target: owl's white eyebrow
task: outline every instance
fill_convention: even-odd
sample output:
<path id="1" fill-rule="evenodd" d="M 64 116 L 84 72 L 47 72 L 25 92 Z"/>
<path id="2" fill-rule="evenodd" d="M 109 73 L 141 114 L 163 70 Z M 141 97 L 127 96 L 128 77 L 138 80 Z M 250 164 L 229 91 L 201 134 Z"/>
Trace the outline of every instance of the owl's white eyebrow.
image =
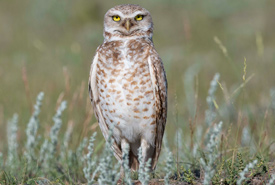
<path id="1" fill-rule="evenodd" d="M 138 15 L 142 15 L 144 16 L 148 15 L 143 12 L 139 11 L 138 11 L 136 12 L 135 12 L 131 14 L 127 14 L 125 17 L 129 18 L 134 17 Z"/>
<path id="2" fill-rule="evenodd" d="M 125 14 L 123 14 L 119 11 L 112 11 L 114 12 L 110 13 L 111 18 L 113 16 L 119 15 L 118 16 L 127 18 L 134 17 L 137 15 L 141 14 L 142 15 L 146 16 L 148 14 L 144 14 L 144 12 L 138 11 L 131 14 L 123 15 Z"/>
<path id="3" fill-rule="evenodd" d="M 112 11 L 114 12 L 110 13 L 110 16 L 114 16 L 119 15 L 117 16 L 123 17 L 123 13 L 122 15 L 120 11 Z"/>
<path id="4" fill-rule="evenodd" d="M 138 11 L 136 12 L 135 12 L 129 15 L 129 16 L 133 16 L 134 14 L 134 16 L 139 15 L 139 14 L 144 15 L 144 12 Z"/>

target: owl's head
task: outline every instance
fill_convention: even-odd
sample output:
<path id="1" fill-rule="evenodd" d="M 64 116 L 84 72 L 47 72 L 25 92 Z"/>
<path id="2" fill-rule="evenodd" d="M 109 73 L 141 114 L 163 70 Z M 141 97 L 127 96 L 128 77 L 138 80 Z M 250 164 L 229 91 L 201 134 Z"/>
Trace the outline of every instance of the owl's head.
<path id="1" fill-rule="evenodd" d="M 130 38 L 147 37 L 150 39 L 152 38 L 153 30 L 153 24 L 151 15 L 149 11 L 145 9 L 138 5 L 129 4 L 125 4 L 123 5 L 119 5 L 109 9 L 105 15 L 104 20 L 104 37 L 106 40 L 115 39 L 126 38 Z"/>

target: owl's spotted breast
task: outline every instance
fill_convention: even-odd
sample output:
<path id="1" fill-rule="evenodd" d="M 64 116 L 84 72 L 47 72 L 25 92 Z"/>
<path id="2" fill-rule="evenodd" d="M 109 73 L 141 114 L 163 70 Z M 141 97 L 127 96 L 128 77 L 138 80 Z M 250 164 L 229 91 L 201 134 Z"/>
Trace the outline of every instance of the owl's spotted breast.
<path id="1" fill-rule="evenodd" d="M 136 40 L 130 40 L 126 42 L 114 41 L 104 43 L 98 50 L 97 75 L 97 87 L 100 91 L 99 98 L 103 115 L 106 119 L 105 120 L 108 125 L 114 124 L 116 129 L 114 136 L 117 142 L 120 143 L 120 138 L 123 137 L 129 141 L 134 143 L 142 134 L 153 146 L 155 141 L 154 139 L 156 130 L 156 112 L 154 91 L 149 69 L 148 58 L 149 52 L 151 45 L 143 39 L 138 39 Z"/>
<path id="2" fill-rule="evenodd" d="M 166 122 L 167 110 L 167 83 L 164 68 L 161 60 L 153 45 L 152 39 L 153 33 L 153 22 L 150 12 L 138 5 L 125 4 L 116 6 L 108 10 L 104 17 L 104 42 L 97 50 L 91 66 L 89 81 L 89 91 L 95 114 L 104 137 L 108 139 L 110 127 L 114 128 L 112 137 L 115 139 L 111 146 L 117 159 L 122 161 L 123 151 L 129 150 L 129 165 L 133 171 L 139 169 L 139 163 L 137 153 L 138 148 L 142 149 L 143 163 L 152 158 L 151 169 L 155 168 L 160 154 L 163 136 Z"/>

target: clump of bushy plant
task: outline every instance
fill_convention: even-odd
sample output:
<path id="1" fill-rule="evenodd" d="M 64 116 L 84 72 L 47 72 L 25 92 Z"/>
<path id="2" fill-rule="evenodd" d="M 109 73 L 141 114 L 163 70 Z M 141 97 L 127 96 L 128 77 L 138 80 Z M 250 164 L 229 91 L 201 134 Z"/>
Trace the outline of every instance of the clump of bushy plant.
<path id="1" fill-rule="evenodd" d="M 205 122 L 208 127 L 212 124 L 216 117 L 217 116 L 215 102 L 215 93 L 218 85 L 218 81 L 220 76 L 219 73 L 216 73 L 213 79 L 210 84 L 210 89 L 209 87 L 208 95 L 206 99 L 208 107 L 208 108 L 205 112 Z"/>
<path id="2" fill-rule="evenodd" d="M 138 179 L 141 183 L 143 185 L 147 185 L 149 181 L 150 177 L 150 174 L 149 173 L 151 169 L 150 168 L 152 159 L 151 158 L 147 160 L 147 161 L 146 163 L 144 159 L 143 158 L 142 153 L 142 149 L 141 146 L 138 150 L 139 169 L 138 172 Z"/>
<path id="3" fill-rule="evenodd" d="M 262 158 L 258 156 L 256 157 L 257 159 L 253 161 L 258 161 L 257 164 L 252 167 L 253 168 L 249 167 L 249 166 L 254 163 L 250 163 L 246 164 L 244 156 L 244 152 L 238 151 L 235 157 L 235 155 L 234 155 L 229 159 L 225 162 L 225 160 L 222 160 L 222 163 L 218 164 L 219 168 L 218 172 L 215 176 L 215 183 L 220 183 L 221 179 L 222 181 L 228 184 L 237 184 L 237 181 L 242 181 L 246 180 L 245 175 L 249 174 L 250 173 L 251 180 L 253 179 L 254 175 L 258 174 L 265 174 L 267 171 L 267 167 L 265 164 L 265 160 Z M 249 171 L 246 170 L 251 170 L 251 174 Z M 244 178 L 245 178 L 245 179 L 241 179 Z"/>
<path id="4" fill-rule="evenodd" d="M 167 137 L 165 134 L 163 138 L 164 151 L 165 155 L 164 154 L 165 159 L 164 159 L 166 163 L 164 169 L 165 174 L 164 178 L 164 182 L 166 185 L 169 184 L 169 179 L 173 172 L 173 155 L 168 145 Z M 181 130 L 179 130 L 176 134 L 174 141 L 177 147 L 178 146 L 180 147 L 179 151 L 181 151 L 180 149 L 182 148 L 182 144 L 180 140 L 182 139 Z"/>
<path id="5" fill-rule="evenodd" d="M 169 151 L 167 157 L 166 161 L 166 165 L 164 169 L 165 175 L 164 179 L 165 185 L 169 185 L 169 178 L 172 173 L 173 167 L 173 156 L 171 151 Z"/>
<path id="6" fill-rule="evenodd" d="M 26 133 L 27 139 L 27 141 L 25 147 L 25 151 L 24 153 L 27 159 L 28 164 L 30 168 L 32 168 L 32 166 L 30 166 L 36 159 L 35 153 L 35 149 L 38 144 L 38 141 L 36 137 L 39 126 L 39 121 L 38 117 L 42 103 L 43 97 L 44 97 L 44 93 L 42 92 L 41 91 L 37 97 L 36 103 L 34 107 L 34 111 L 27 125 Z"/>
<path id="7" fill-rule="evenodd" d="M 119 180 L 120 174 L 117 169 L 120 167 L 119 163 L 113 166 L 113 156 L 112 145 L 114 141 L 112 136 L 113 134 L 113 129 L 112 127 L 109 131 L 108 138 L 106 142 L 102 157 L 101 158 L 98 166 L 100 174 L 99 173 L 98 183 L 101 185 L 109 184 L 112 185 L 116 185 L 118 180 Z"/>
<path id="8" fill-rule="evenodd" d="M 240 185 L 241 185 L 244 180 L 246 179 L 245 174 L 247 174 L 251 168 L 252 170 L 256 164 L 257 164 L 258 160 L 254 160 L 254 161 L 246 165 L 246 166 L 243 171 L 242 170 L 239 174 L 240 176 L 238 180 L 237 179 L 237 184 Z"/>
<path id="9" fill-rule="evenodd" d="M 92 185 L 93 181 L 94 183 L 94 178 L 98 170 L 98 168 L 95 169 L 96 162 L 93 159 L 92 161 L 92 156 L 94 148 L 94 144 L 96 133 L 96 131 L 91 137 L 89 141 L 88 152 L 88 154 L 84 157 L 86 161 L 86 164 L 84 168 L 83 169 L 84 174 L 86 179 L 87 179 L 88 185 Z"/>
<path id="10" fill-rule="evenodd" d="M 1 173 L 0 174 L 0 184 L 4 182 L 1 178 L 2 174 L 7 178 L 10 179 L 9 183 L 17 184 L 22 183 L 51 184 L 53 179 L 56 182 L 63 180 L 72 184 L 84 183 L 93 184 L 96 180 L 100 184 L 116 184 L 120 176 L 119 167 L 121 165 L 124 172 L 123 184 L 132 184 L 131 177 L 131 172 L 129 168 L 129 148 L 124 148 L 122 159 L 121 163 L 114 162 L 113 152 L 111 148 L 114 141 L 112 135 L 112 127 L 103 152 L 98 161 L 94 153 L 94 146 L 95 134 L 90 138 L 87 150 L 88 152 L 84 154 L 84 150 L 87 146 L 89 140 L 85 137 L 76 148 L 76 150 L 71 149 L 69 145 L 73 124 L 69 124 L 65 133 L 64 139 L 60 141 L 60 131 L 62 124 L 61 116 L 66 107 L 66 103 L 62 102 L 57 110 L 56 114 L 53 118 L 54 124 L 50 130 L 49 137 L 38 136 L 39 120 L 38 118 L 44 93 L 40 93 L 37 98 L 33 113 L 28 123 L 26 131 L 27 136 L 25 146 L 23 150 L 25 158 L 18 156 L 17 131 L 18 116 L 14 115 L 13 119 L 9 121 L 7 129 L 8 147 L 8 155 L 5 159 L 0 151 L 0 166 L 9 173 Z M 267 173 L 266 163 L 260 161 L 253 170 L 245 165 L 242 155 L 242 153 L 237 153 L 237 160 L 234 160 L 235 154 L 233 153 L 233 160 L 225 160 L 222 152 L 221 155 L 221 163 L 217 163 L 218 153 L 217 147 L 219 143 L 219 136 L 221 131 L 222 121 L 218 124 L 208 129 L 208 137 L 204 137 L 206 145 L 205 152 L 202 152 L 203 156 L 199 161 L 204 172 L 204 184 L 213 184 L 225 182 L 231 184 L 235 184 L 237 180 L 241 183 L 245 181 L 243 174 L 247 173 L 247 169 L 255 174 L 259 172 Z M 172 152 L 169 148 L 166 134 L 163 138 L 163 152 L 161 157 L 163 160 L 164 183 L 169 185 L 169 179 L 173 173 L 174 164 Z M 140 166 L 138 173 L 138 178 L 142 184 L 148 184 L 150 179 L 151 165 L 151 158 L 146 163 L 142 156 L 142 148 L 138 149 Z M 201 125 L 197 125 L 194 134 L 195 143 L 189 155 L 196 159 L 200 151 L 199 144 L 203 137 Z M 183 174 L 179 173 L 181 179 L 189 183 L 196 183 L 199 177 L 196 170 L 183 168 Z M 178 129 L 174 142 L 177 146 L 181 155 L 185 157 L 182 153 L 190 142 L 183 140 L 183 134 L 181 129 Z M 243 128 L 243 134 L 242 143 L 246 146 L 250 146 L 249 143 L 253 138 L 248 126 Z M 217 84 L 211 84 L 212 91 L 208 94 L 213 98 L 209 102 L 212 111 L 216 112 L 214 102 L 214 94 Z M 216 75 L 211 83 L 217 82 L 218 78 Z M 271 185 L 275 178 L 273 174 L 270 180 Z M 209 120 L 214 121 L 213 117 L 207 121 L 210 124 Z M 258 164 L 263 164 L 259 168 Z M 187 163 L 182 166 L 190 165 Z M 251 135 L 247 135 L 248 131 Z M 16 171 L 22 169 L 20 172 Z"/>
<path id="11" fill-rule="evenodd" d="M 250 125 L 247 125 L 243 128 L 242 133 L 241 144 L 243 147 L 247 147 L 249 146 L 250 153 L 252 154 L 256 151 L 253 136 L 252 138 L 251 130 L 249 126 Z"/>
<path id="12" fill-rule="evenodd" d="M 82 156 L 74 157 L 71 156 L 77 156 L 71 153 L 68 159 L 63 161 L 59 161 L 60 157 L 62 159 L 61 152 L 58 152 L 59 136 L 59 131 L 61 128 L 62 123 L 61 116 L 66 107 L 66 103 L 62 102 L 57 110 L 56 114 L 53 118 L 54 124 L 50 131 L 50 135 L 49 139 L 45 139 L 40 136 L 37 137 L 37 134 L 39 126 L 39 120 L 38 118 L 40 111 L 44 94 L 40 92 L 37 98 L 36 103 L 34 107 L 34 111 L 27 125 L 26 134 L 27 135 L 26 140 L 25 147 L 19 149 L 23 150 L 24 157 L 18 157 L 18 151 L 17 136 L 17 129 L 18 117 L 15 113 L 12 120 L 9 121 L 7 125 L 8 154 L 6 162 L 4 161 L 2 155 L 0 157 L 0 162 L 1 168 L 7 171 L 5 178 L 12 179 L 12 182 L 16 184 L 25 182 L 25 180 L 34 182 L 39 183 L 42 181 L 38 179 L 32 177 L 41 176 L 46 177 L 50 175 L 51 178 L 58 178 L 55 176 L 61 175 L 66 176 L 64 169 L 67 164 L 71 164 L 75 161 L 81 160 Z M 67 179 L 71 180 L 70 176 L 68 176 Z M 18 169 L 22 169 L 22 171 L 18 171 Z M 2 183 L 1 178 L 0 183 Z"/>
<path id="13" fill-rule="evenodd" d="M 14 174 L 17 167 L 16 165 L 17 165 L 19 159 L 18 158 L 17 150 L 18 146 L 17 139 L 17 134 L 18 126 L 17 128 L 18 122 L 18 115 L 16 114 L 14 114 L 12 119 L 8 122 L 7 132 L 8 148 L 8 156 L 7 161 L 5 165 L 10 171 L 10 172 Z"/>
<path id="14" fill-rule="evenodd" d="M 123 176 L 124 174 L 123 180 L 126 185 L 130 185 L 132 184 L 131 179 L 131 171 L 129 167 L 129 145 L 127 144 L 123 149 L 122 154 L 123 152 L 122 158 L 121 165 L 123 169 L 122 168 L 123 172 Z"/>
<path id="15" fill-rule="evenodd" d="M 251 132 L 249 127 L 247 126 L 245 126 L 242 131 L 242 135 L 241 142 L 242 146 L 248 146 L 250 144 L 251 140 Z"/>
<path id="16" fill-rule="evenodd" d="M 182 168 L 181 168 L 183 173 L 183 177 L 184 181 L 188 182 L 186 183 L 194 184 L 194 182 L 195 178 L 193 173 L 192 173 L 191 169 L 186 170 L 183 166 Z"/>
<path id="17" fill-rule="evenodd" d="M 210 139 L 207 142 L 206 148 L 205 151 L 205 159 L 201 158 L 200 161 L 201 164 L 204 171 L 204 179 L 203 183 L 206 185 L 211 184 L 211 180 L 214 175 L 215 171 L 214 163 L 218 156 L 217 148 L 216 148 L 219 143 L 219 139 L 218 138 L 221 131 L 222 126 L 222 122 L 221 121 L 218 125 L 214 125 L 214 127 L 211 131 L 210 135 Z"/>
<path id="18" fill-rule="evenodd" d="M 54 117 L 53 118 L 54 124 L 50 132 L 50 140 L 46 139 L 45 140 L 40 151 L 40 157 L 43 156 L 43 158 L 39 158 L 42 160 L 42 164 L 46 172 L 53 168 L 51 168 L 51 164 L 53 164 L 53 162 L 52 162 L 55 157 L 58 141 L 58 136 L 62 123 L 61 116 L 66 107 L 66 103 L 64 100 L 60 105 Z"/>
<path id="19" fill-rule="evenodd" d="M 85 138 L 82 139 L 84 140 L 82 140 L 77 148 L 76 153 L 77 158 L 81 160 L 78 162 L 82 164 L 83 163 L 84 163 L 85 160 L 82 156 L 84 155 L 82 154 L 84 149 L 86 146 L 88 142 L 88 140 L 85 136 Z"/>
<path id="20" fill-rule="evenodd" d="M 63 145 L 61 145 L 61 154 L 60 152 L 62 162 L 66 163 L 66 159 L 67 161 L 66 157 L 70 158 L 71 160 L 72 156 L 72 152 L 73 151 L 69 150 L 68 151 L 69 143 L 72 133 L 73 129 L 73 125 L 72 122 L 69 122 L 69 124 L 65 133 L 63 141 Z"/>
<path id="21" fill-rule="evenodd" d="M 56 148 L 58 141 L 58 135 L 62 125 L 62 121 L 61 116 L 63 111 L 66 109 L 67 105 L 66 101 L 62 101 L 54 117 L 53 118 L 54 124 L 52 128 L 51 127 L 50 136 L 50 140 L 49 151 L 52 157 L 56 152 Z"/>

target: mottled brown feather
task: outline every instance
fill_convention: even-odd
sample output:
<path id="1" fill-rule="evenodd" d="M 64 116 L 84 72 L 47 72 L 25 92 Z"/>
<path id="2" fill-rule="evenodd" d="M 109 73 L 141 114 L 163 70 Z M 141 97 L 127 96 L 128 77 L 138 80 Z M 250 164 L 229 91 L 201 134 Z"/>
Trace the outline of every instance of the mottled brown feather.
<path id="1" fill-rule="evenodd" d="M 88 83 L 88 87 L 90 99 L 94 110 L 94 112 L 98 121 L 102 132 L 105 139 L 106 140 L 108 139 L 109 135 L 109 130 L 108 126 L 105 121 L 105 119 L 101 116 L 99 115 L 102 115 L 102 111 L 100 107 L 99 103 L 96 99 L 99 97 L 94 97 L 91 85 L 92 84 L 91 73 L 90 74 Z M 116 159 L 120 161 L 122 158 L 122 153 L 121 148 L 117 145 L 118 144 L 114 141 L 112 145 L 112 149 L 116 158 Z M 93 69 L 93 64 L 96 57 L 95 56 L 90 70 L 92 73 Z M 98 54 L 94 55 L 96 56 Z"/>

